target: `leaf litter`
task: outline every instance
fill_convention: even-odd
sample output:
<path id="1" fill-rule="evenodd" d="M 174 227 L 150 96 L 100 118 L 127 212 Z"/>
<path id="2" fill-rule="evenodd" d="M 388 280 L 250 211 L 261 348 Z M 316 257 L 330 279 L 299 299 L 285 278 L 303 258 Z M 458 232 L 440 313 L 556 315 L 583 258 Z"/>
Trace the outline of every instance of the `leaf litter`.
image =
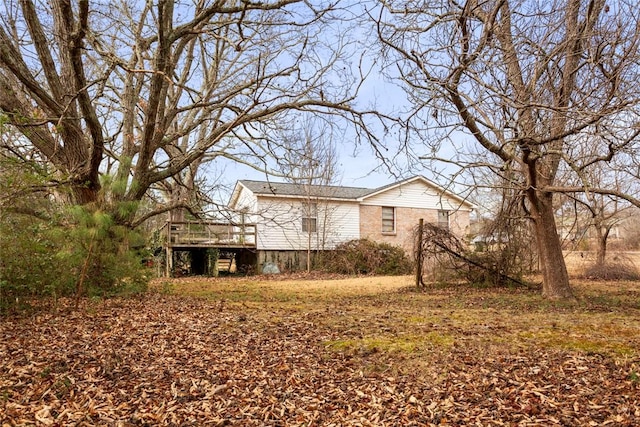
<path id="1" fill-rule="evenodd" d="M 527 319 L 507 318 L 499 304 L 473 311 L 478 316 L 464 319 L 449 289 L 426 296 L 403 291 L 372 296 L 316 299 L 312 307 L 272 302 L 235 302 L 150 293 L 141 298 L 86 301 L 80 311 L 64 310 L 3 319 L 0 327 L 0 420 L 3 426 L 31 425 L 52 426 L 221 425 L 264 426 L 457 426 L 640 425 L 640 389 L 638 352 L 616 354 L 542 345 L 521 338 Z M 491 295 L 474 289 L 459 298 L 470 301 Z M 623 318 L 627 329 L 637 328 L 638 312 Z M 388 344 L 400 340 L 414 340 L 416 345 L 402 346 Z M 626 336 L 630 349 L 639 345 L 637 336 Z M 557 307 L 545 314 L 558 319 Z M 451 340 L 433 340 L 437 336 L 449 336 Z M 567 315 L 576 315 L 572 308 Z"/>

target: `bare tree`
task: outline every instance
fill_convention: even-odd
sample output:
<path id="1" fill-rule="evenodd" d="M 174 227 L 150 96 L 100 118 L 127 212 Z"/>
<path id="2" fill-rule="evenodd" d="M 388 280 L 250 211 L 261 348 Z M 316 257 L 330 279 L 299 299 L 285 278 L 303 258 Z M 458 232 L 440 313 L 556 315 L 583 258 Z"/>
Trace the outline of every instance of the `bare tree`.
<path id="1" fill-rule="evenodd" d="M 290 182 L 299 186 L 300 191 L 304 198 L 301 211 L 302 219 L 302 231 L 306 233 L 307 271 L 311 270 L 313 250 L 324 250 L 332 221 L 332 209 L 328 199 L 331 195 L 327 186 L 337 183 L 338 175 L 338 159 L 332 135 L 335 130 L 330 123 L 316 118 L 308 117 L 302 119 L 299 129 L 291 134 L 282 136 L 282 141 L 286 143 L 288 148 L 283 154 L 282 158 L 278 161 L 282 175 Z"/>
<path id="2" fill-rule="evenodd" d="M 588 237 L 587 230 L 591 229 L 595 232 L 596 262 L 596 267 L 605 265 L 608 241 L 612 230 L 628 219 L 635 207 L 627 201 L 607 194 L 602 194 L 585 191 L 584 193 L 567 195 L 569 202 L 575 211 L 576 230 Z M 634 192 L 635 180 L 626 175 L 614 170 L 603 171 L 602 168 L 595 168 L 589 172 L 589 182 L 596 184 L 600 188 L 611 188 L 617 191 L 630 194 Z"/>
<path id="3" fill-rule="evenodd" d="M 414 108 L 408 122 L 410 132 L 416 132 L 427 147 L 422 147 L 433 159 L 454 163 L 461 168 L 484 168 L 499 176 L 506 176 L 522 196 L 523 207 L 532 221 L 543 277 L 543 295 L 552 298 L 569 298 L 572 294 L 554 216 L 554 194 L 586 192 L 611 195 L 638 204 L 636 197 L 610 188 L 599 188 L 588 181 L 588 171 L 597 164 L 607 167 L 609 161 L 622 157 L 636 145 L 640 128 L 638 79 L 640 75 L 639 58 L 640 16 L 636 3 L 624 0 L 612 4 L 601 0 L 532 1 L 527 0 L 451 1 L 392 1 L 381 2 L 379 9 L 371 13 L 388 62 L 395 67 L 387 69 L 404 85 Z M 561 166 L 579 178 L 580 186 L 565 185 L 557 177 Z M 598 134 L 597 145 L 586 151 L 572 148 L 594 143 L 586 136 Z M 450 154 L 438 155 L 453 146 Z"/>
<path id="4" fill-rule="evenodd" d="M 0 148 L 0 221 L 10 214 L 21 214 L 44 219 L 48 218 L 52 203 L 50 197 L 52 190 L 50 183 L 41 178 L 44 174 L 41 167 L 41 162 L 36 153 L 20 150 L 10 150 L 2 144 Z M 5 132 L 0 125 L 0 142 L 12 141 L 17 137 L 10 132 Z"/>
<path id="5" fill-rule="evenodd" d="M 0 119 L 20 131 L 28 149 L 36 149 L 55 169 L 57 182 L 71 187 L 72 203 L 84 204 L 97 201 L 103 173 L 113 173 L 116 182 L 126 183 L 111 194 L 113 201 L 136 202 L 152 189 L 162 187 L 174 196 L 161 206 L 140 216 L 134 209 L 117 220 L 132 227 L 157 213 L 190 204 L 183 188 L 190 192 L 200 164 L 222 156 L 261 167 L 260 159 L 275 150 L 269 134 L 289 111 L 340 115 L 357 122 L 363 118 L 351 110 L 357 89 L 357 59 L 346 50 L 344 36 L 327 34 L 339 24 L 343 12 L 330 4 L 310 3 L 299 0 L 233 1 L 194 0 L 190 2 L 163 0 L 140 2 L 115 1 L 108 4 L 86 0 L 18 1 L 0 5 Z"/>
<path id="6" fill-rule="evenodd" d="M 591 226 L 595 229 L 596 235 L 596 265 L 604 265 L 606 260 L 607 248 L 609 238 L 612 230 L 622 222 L 627 216 L 627 212 L 633 207 L 627 203 L 622 203 L 616 199 L 612 199 L 605 195 L 596 195 L 591 199 L 591 203 L 587 206 L 591 215 Z"/>

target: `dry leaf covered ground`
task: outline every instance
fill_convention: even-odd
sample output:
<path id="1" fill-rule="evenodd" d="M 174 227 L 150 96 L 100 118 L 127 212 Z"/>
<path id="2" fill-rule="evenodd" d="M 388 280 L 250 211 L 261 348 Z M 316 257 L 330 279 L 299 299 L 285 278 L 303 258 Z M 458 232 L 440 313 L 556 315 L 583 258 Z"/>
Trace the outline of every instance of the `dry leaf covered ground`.
<path id="1" fill-rule="evenodd" d="M 156 282 L 153 291 L 141 298 L 88 301 L 77 312 L 61 305 L 58 311 L 0 320 L 0 425 L 115 425 L 380 426 L 474 425 L 569 426 L 640 426 L 640 283 L 586 283 L 577 286 L 578 300 L 567 304 L 543 301 L 534 290 L 515 289 L 502 290 L 453 287 L 416 292 L 410 288 L 411 278 L 379 278 L 321 280 L 189 279 Z"/>

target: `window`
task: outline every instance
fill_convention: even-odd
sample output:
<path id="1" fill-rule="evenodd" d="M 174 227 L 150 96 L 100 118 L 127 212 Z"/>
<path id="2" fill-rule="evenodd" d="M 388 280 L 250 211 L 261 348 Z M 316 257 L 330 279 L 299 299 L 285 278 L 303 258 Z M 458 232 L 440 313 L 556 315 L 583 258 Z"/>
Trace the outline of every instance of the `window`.
<path id="1" fill-rule="evenodd" d="M 317 218 L 303 217 L 302 220 L 302 231 L 305 232 L 309 233 L 313 233 L 317 232 Z"/>
<path id="2" fill-rule="evenodd" d="M 446 210 L 439 210 L 438 213 L 438 226 L 445 229 L 449 229 L 449 216 L 450 212 Z"/>
<path id="3" fill-rule="evenodd" d="M 304 203 L 302 211 L 302 222 L 301 224 L 303 232 L 312 233 L 317 232 L 317 203 Z"/>
<path id="4" fill-rule="evenodd" d="M 395 225 L 396 221 L 395 212 L 395 207 L 382 207 L 382 233 L 395 233 L 396 230 Z"/>

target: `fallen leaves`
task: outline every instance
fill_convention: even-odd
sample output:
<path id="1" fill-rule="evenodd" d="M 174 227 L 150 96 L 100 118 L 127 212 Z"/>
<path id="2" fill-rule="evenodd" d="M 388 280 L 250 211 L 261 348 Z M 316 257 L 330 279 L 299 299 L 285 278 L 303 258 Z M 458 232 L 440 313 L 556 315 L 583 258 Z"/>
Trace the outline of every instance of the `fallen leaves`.
<path id="1" fill-rule="evenodd" d="M 272 304 L 225 304 L 209 300 L 150 294 L 141 299 L 88 302 L 80 311 L 38 314 L 32 317 L 3 319 L 0 330 L 0 419 L 3 425 L 213 425 L 299 426 L 558 425 L 604 425 L 627 426 L 640 424 L 640 384 L 628 376 L 637 359 L 621 363 L 606 355 L 547 348 L 497 346 L 483 339 L 491 334 L 506 333 L 506 326 L 476 325 L 450 320 L 403 323 L 406 312 L 385 310 L 383 301 L 374 298 L 318 304 L 314 310 L 302 311 Z M 383 347 L 395 337 L 436 334 L 453 337 L 454 343 L 440 346 L 433 340 L 422 340 L 423 345 L 391 351 Z M 332 348 L 327 342 L 364 342 L 367 334 L 384 336 L 375 352 Z M 379 307 L 374 310 L 361 309 L 360 303 Z"/>

